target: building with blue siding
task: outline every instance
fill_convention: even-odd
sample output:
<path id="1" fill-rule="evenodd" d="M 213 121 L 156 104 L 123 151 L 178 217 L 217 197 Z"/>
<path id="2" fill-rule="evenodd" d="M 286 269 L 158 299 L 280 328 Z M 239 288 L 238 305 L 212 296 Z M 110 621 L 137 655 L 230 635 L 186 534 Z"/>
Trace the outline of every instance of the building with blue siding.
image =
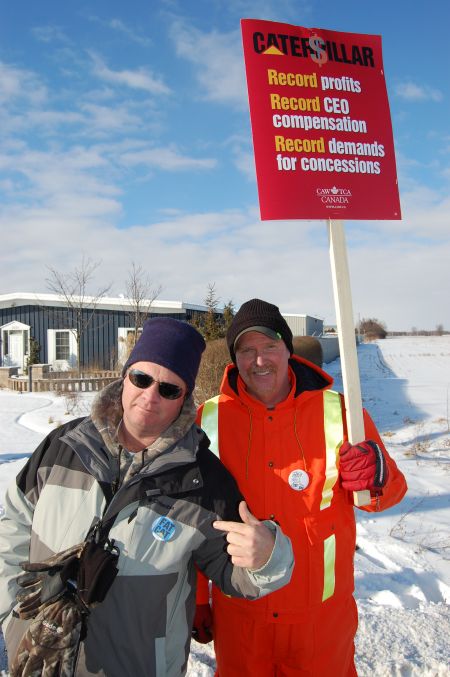
<path id="1" fill-rule="evenodd" d="M 18 367 L 20 373 L 26 368 L 32 339 L 37 342 L 39 350 L 38 363 L 51 365 L 52 369 L 62 371 L 76 367 L 104 370 L 119 370 L 126 360 L 130 347 L 129 337 L 135 333 L 135 304 L 127 298 L 103 298 L 96 304 L 94 298 L 86 297 L 75 310 L 71 309 L 61 295 L 47 293 L 11 293 L 0 295 L 0 367 Z M 200 320 L 207 312 L 207 307 L 178 301 L 152 300 L 147 317 L 168 316 L 185 321 Z M 295 336 L 311 335 L 322 338 L 323 320 L 309 315 L 282 313 Z M 339 354 L 337 336 L 332 341 L 318 338 L 324 349 L 324 361 L 329 361 Z M 146 308 L 150 302 L 141 301 L 141 308 Z M 79 330 L 81 340 L 76 339 Z"/>
<path id="2" fill-rule="evenodd" d="M 93 298 L 87 297 L 80 305 L 81 325 L 86 327 L 77 342 L 77 313 L 69 307 L 61 295 L 46 293 L 12 293 L 0 295 L 0 365 L 4 367 L 18 366 L 21 371 L 26 367 L 30 351 L 30 343 L 33 338 L 39 346 L 39 363 L 52 365 L 53 369 L 68 369 L 79 365 L 106 370 L 118 368 L 126 360 L 128 335 L 134 332 L 134 303 L 126 298 L 103 298 L 96 304 Z M 182 302 L 153 300 L 147 317 L 168 316 L 185 321 L 189 321 L 206 313 L 207 307 Z"/>

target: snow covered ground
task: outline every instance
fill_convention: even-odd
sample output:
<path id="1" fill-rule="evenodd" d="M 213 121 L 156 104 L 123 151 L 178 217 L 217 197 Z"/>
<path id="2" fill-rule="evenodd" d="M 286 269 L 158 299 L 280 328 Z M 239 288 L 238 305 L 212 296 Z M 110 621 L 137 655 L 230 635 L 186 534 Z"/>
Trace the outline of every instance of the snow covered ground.
<path id="1" fill-rule="evenodd" d="M 438 337 L 402 337 L 361 345 L 358 350 L 364 405 L 372 415 L 389 450 L 407 477 L 409 490 L 401 504 L 375 517 L 358 512 L 358 550 L 355 557 L 356 592 L 361 621 L 357 637 L 357 666 L 360 677 L 438 677 L 450 675 L 450 390 L 450 336 Z M 75 403 L 44 393 L 22 395 L 0 390 L 0 511 L 5 489 L 44 435 L 54 426 L 88 411 L 92 395 L 86 395 L 70 414 L 65 413 Z M 211 647 L 193 643 L 188 675 L 192 677 L 211 677 L 214 673 L 214 657 Z M 326 368 L 335 377 L 337 388 L 342 389 L 340 363 L 337 359 Z M 0 670 L 6 667 L 0 636 Z"/>

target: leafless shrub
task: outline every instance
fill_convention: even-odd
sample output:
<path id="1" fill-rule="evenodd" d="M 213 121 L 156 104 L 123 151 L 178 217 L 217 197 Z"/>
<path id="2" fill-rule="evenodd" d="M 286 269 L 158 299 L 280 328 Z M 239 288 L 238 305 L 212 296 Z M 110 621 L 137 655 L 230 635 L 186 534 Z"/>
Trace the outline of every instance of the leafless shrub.
<path id="1" fill-rule="evenodd" d="M 426 497 L 427 496 L 422 496 L 421 498 L 412 503 L 409 509 L 403 513 L 399 520 L 390 528 L 389 534 L 391 537 L 403 540 L 406 535 L 406 521 L 408 516 L 412 513 L 422 504 Z"/>
<path id="2" fill-rule="evenodd" d="M 414 441 L 405 453 L 406 455 L 411 456 L 417 457 L 423 454 L 426 454 L 430 449 L 431 443 L 430 439 L 426 436 L 425 432 L 425 428 L 423 423 L 419 423 L 416 428 L 416 435 Z"/>
<path id="3" fill-rule="evenodd" d="M 57 396 L 63 398 L 65 409 L 65 415 L 69 416 L 80 415 L 85 413 L 85 405 L 79 392 L 75 390 L 71 391 L 56 391 Z"/>
<path id="4" fill-rule="evenodd" d="M 372 341 L 378 339 L 385 339 L 387 335 L 386 324 L 376 318 L 367 318 L 360 321 L 359 331 L 364 337 L 364 341 Z"/>
<path id="5" fill-rule="evenodd" d="M 432 531 L 426 534 L 417 542 L 417 551 L 420 552 L 426 550 L 439 554 L 444 560 L 450 559 L 450 537 L 446 534 L 436 529 L 432 529 Z"/>
<path id="6" fill-rule="evenodd" d="M 411 424 L 415 424 L 415 421 L 408 416 L 407 416 L 403 418 L 403 423 L 405 423 L 407 425 Z"/>

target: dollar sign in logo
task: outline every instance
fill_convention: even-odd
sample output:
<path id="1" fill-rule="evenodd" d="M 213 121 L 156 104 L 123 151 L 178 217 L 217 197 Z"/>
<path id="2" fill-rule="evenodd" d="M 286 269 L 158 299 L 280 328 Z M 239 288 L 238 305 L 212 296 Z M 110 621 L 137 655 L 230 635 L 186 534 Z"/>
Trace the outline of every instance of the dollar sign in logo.
<path id="1" fill-rule="evenodd" d="M 325 49 L 325 41 L 315 33 L 309 39 L 309 44 L 314 53 L 311 53 L 311 59 L 321 67 L 328 61 L 328 56 Z"/>

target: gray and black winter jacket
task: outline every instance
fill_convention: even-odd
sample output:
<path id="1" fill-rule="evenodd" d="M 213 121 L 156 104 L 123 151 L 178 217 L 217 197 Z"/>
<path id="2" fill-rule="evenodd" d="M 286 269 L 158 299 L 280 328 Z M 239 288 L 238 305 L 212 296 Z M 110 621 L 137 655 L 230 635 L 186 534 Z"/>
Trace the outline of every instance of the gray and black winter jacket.
<path id="1" fill-rule="evenodd" d="M 0 616 L 8 653 L 12 657 L 29 622 L 13 617 L 20 561 L 37 562 L 84 540 L 93 524 L 114 516 L 109 534 L 120 550 L 119 572 L 103 602 L 91 611 L 87 624 L 87 634 L 80 647 L 75 676 L 102 675 L 109 677 L 173 677 L 185 674 L 190 645 L 191 628 L 195 605 L 195 565 L 227 594 L 253 599 L 264 596 L 289 582 L 293 566 L 292 550 L 289 539 L 271 522 L 266 523 L 276 534 L 275 546 L 269 562 L 257 572 L 233 566 L 227 553 L 224 534 L 211 526 L 215 519 L 240 521 L 237 507 L 242 497 L 233 478 L 209 450 L 207 436 L 192 423 L 195 412 L 192 402 L 185 404 L 189 412 L 183 434 L 141 454 L 141 466 L 136 467 L 136 457 L 121 476 L 121 463 L 114 440 L 114 430 L 120 413 L 120 385 L 113 384 L 100 397 L 92 416 L 70 422 L 51 432 L 37 448 L 5 496 L 5 512 L 0 523 Z"/>

